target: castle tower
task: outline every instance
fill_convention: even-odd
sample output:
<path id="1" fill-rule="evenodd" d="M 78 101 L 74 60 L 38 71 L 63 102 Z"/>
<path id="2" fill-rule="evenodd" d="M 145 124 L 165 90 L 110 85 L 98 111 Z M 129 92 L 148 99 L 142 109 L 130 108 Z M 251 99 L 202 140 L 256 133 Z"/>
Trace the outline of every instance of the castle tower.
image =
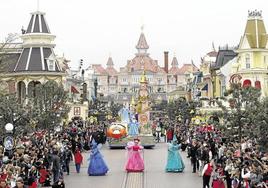
<path id="1" fill-rule="evenodd" d="M 143 26 L 142 29 L 138 42 L 136 46 L 136 48 L 138 51 L 138 55 L 147 55 L 147 50 L 149 49 L 149 45 L 147 43 L 145 36 L 143 32 Z"/>

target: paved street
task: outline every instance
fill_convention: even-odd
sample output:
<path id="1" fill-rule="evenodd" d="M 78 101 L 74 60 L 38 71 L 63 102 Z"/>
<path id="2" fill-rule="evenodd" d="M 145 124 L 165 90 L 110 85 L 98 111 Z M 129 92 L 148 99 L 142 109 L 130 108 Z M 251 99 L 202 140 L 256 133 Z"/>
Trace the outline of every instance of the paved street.
<path id="1" fill-rule="evenodd" d="M 146 149 L 144 152 L 145 161 L 145 165 L 144 180 L 145 188 L 168 188 L 172 187 L 191 188 L 197 188 L 202 186 L 202 181 L 200 177 L 196 174 L 191 174 L 191 168 L 189 159 L 186 158 L 186 154 L 182 153 L 183 158 L 186 166 L 184 173 L 165 173 L 164 168 L 165 168 L 166 158 L 167 157 L 166 144 L 162 143 L 157 145 L 154 149 Z M 126 176 L 124 169 L 124 165 L 126 161 L 126 150 L 111 150 L 106 146 L 104 146 L 101 151 L 110 169 L 109 173 L 105 176 L 97 177 L 88 176 L 87 171 L 88 161 L 87 163 L 88 153 L 84 154 L 84 164 L 82 165 L 81 174 L 76 174 L 73 164 L 71 167 L 71 173 L 69 176 L 65 176 L 66 187 L 69 188 L 103 188 L 107 187 L 112 188 L 121 188 L 125 180 Z M 139 181 L 139 177 L 134 176 L 130 178 L 134 182 Z"/>

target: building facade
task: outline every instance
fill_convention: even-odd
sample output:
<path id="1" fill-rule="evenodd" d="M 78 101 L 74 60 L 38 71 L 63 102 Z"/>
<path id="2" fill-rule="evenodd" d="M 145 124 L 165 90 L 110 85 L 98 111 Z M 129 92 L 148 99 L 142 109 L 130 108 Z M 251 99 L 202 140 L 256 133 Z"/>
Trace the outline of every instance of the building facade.
<path id="1" fill-rule="evenodd" d="M 55 56 L 54 49 L 55 45 L 53 42 L 56 36 L 51 33 L 45 18 L 45 12 L 36 11 L 36 12 L 31 13 L 31 18 L 28 25 L 27 30 L 22 30 L 21 38 L 22 42 L 17 44 L 11 43 L 5 46 L 1 55 L 2 59 L 2 64 L 0 77 L 1 85 L 6 85 L 7 92 L 12 93 L 16 93 L 21 103 L 27 102 L 27 99 L 34 97 L 35 93 L 35 88 L 38 84 L 42 84 L 48 81 L 53 81 L 59 84 L 65 83 L 66 70 L 66 66 L 67 62 L 64 58 Z M 6 56 L 8 58 L 2 58 Z"/>
<path id="2" fill-rule="evenodd" d="M 232 75 L 236 74 L 241 76 L 241 82 L 243 86 L 247 86 L 247 85 L 259 88 L 261 91 L 262 96 L 268 96 L 268 47 L 267 40 L 268 38 L 263 19 L 262 20 L 262 15 L 261 11 L 249 11 L 245 30 L 243 35 L 240 41 L 238 49 L 236 51 L 238 54 L 236 62 L 232 64 Z"/>
<path id="3" fill-rule="evenodd" d="M 137 52 L 133 58 L 127 61 L 126 65 L 118 70 L 114 69 L 114 62 L 110 56 L 106 64 L 106 68 L 99 64 L 93 64 L 92 67 L 97 78 L 98 84 L 98 93 L 101 93 L 110 100 L 121 102 L 130 102 L 132 96 L 137 98 L 137 94 L 140 86 L 139 83 L 142 74 L 145 71 L 148 83 L 148 90 L 153 100 L 168 100 L 169 94 L 173 92 L 179 88 L 185 91 L 186 90 L 187 80 L 190 74 L 198 70 L 198 68 L 193 64 L 184 64 L 180 67 L 176 57 L 174 56 L 171 63 L 171 67 L 169 69 L 169 61 L 168 52 L 164 52 L 164 67 L 161 67 L 158 60 L 153 59 L 148 52 L 149 46 L 146 40 L 145 36 L 143 32 L 141 32 L 136 48 Z"/>

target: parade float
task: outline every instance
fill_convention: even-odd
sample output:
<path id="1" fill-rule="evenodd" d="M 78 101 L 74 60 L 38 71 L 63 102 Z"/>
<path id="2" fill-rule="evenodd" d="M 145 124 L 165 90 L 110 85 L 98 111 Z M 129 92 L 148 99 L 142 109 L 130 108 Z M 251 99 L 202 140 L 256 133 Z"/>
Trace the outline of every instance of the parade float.
<path id="1" fill-rule="evenodd" d="M 141 144 L 146 148 L 151 148 L 155 146 L 155 141 L 152 132 L 152 127 L 150 121 L 150 112 L 149 99 L 148 84 L 145 72 L 143 72 L 140 81 L 140 88 L 138 94 L 137 101 L 136 103 L 133 95 L 129 106 L 124 106 L 119 112 L 120 122 L 113 123 L 108 127 L 107 134 L 108 139 L 110 148 L 124 148 L 129 141 L 133 141 L 134 138 L 139 138 Z"/>

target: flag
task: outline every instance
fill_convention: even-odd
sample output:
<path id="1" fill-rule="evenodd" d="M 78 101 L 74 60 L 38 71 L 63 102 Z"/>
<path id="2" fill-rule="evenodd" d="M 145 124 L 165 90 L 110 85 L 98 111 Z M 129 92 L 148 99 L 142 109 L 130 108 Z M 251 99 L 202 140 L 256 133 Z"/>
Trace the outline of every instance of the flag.
<path id="1" fill-rule="evenodd" d="M 80 92 L 73 86 L 71 86 L 71 92 L 77 94 Z"/>

